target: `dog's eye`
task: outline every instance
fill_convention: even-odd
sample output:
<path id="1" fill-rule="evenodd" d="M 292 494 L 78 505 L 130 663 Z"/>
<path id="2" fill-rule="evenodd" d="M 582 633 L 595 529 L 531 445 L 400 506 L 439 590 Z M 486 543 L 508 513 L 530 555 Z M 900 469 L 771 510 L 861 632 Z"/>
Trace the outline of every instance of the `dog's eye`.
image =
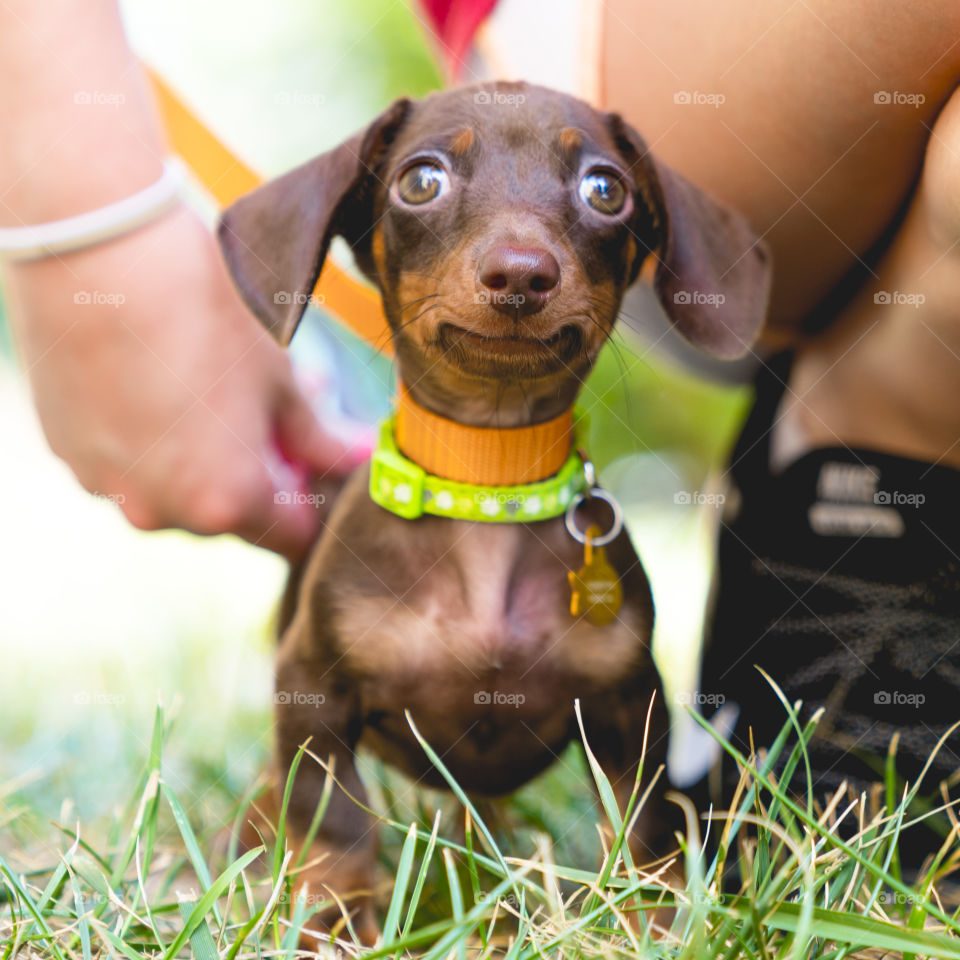
<path id="1" fill-rule="evenodd" d="M 449 182 L 446 171 L 435 162 L 425 161 L 418 161 L 401 173 L 397 183 L 398 194 L 403 201 L 409 204 L 420 205 L 428 202 L 439 196 L 446 188 Z"/>
<path id="2" fill-rule="evenodd" d="M 622 210 L 626 202 L 627 192 L 624 183 L 612 170 L 596 169 L 588 172 L 581 180 L 579 186 L 579 196 L 585 203 L 598 212 L 609 215 L 616 215 Z"/>

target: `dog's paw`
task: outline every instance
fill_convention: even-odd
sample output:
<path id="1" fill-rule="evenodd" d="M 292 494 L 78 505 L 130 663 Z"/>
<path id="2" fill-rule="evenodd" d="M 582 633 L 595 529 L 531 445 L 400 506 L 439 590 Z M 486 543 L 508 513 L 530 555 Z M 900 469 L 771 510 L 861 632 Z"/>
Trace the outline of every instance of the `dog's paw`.
<path id="1" fill-rule="evenodd" d="M 331 938 L 351 940 L 350 927 L 362 944 L 373 945 L 380 934 L 376 919 L 373 902 L 374 863 L 366 851 L 344 853 L 320 844 L 314 844 L 308 854 L 305 867 L 296 873 L 294 884 L 294 902 L 302 896 L 309 907 L 322 906 L 307 923 L 300 937 L 301 948 L 312 950 L 329 945 Z"/>

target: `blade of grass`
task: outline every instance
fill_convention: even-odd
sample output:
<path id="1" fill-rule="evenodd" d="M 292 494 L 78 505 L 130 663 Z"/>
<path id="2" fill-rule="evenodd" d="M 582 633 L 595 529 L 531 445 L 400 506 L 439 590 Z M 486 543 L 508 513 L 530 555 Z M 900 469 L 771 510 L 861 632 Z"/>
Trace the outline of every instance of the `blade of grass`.
<path id="1" fill-rule="evenodd" d="M 215 941 L 207 923 L 199 923 L 189 937 L 190 946 L 195 960 L 218 960 L 218 953 Z M 196 900 L 185 896 L 178 899 L 178 909 L 182 919 L 187 922 L 196 906 Z"/>
<path id="2" fill-rule="evenodd" d="M 621 853 L 630 876 L 635 877 L 636 872 L 628 844 L 624 842 L 626 829 L 626 823 L 621 814 L 610 782 L 589 746 L 584 727 L 579 698 L 574 703 L 575 712 L 581 735 L 582 745 L 601 800 L 601 804 L 614 832 L 615 838 L 600 877 L 596 883 L 596 889 L 585 902 L 582 911 L 589 913 L 595 909 L 600 898 L 598 891 L 605 889 L 616 865 L 617 858 Z M 642 771 L 642 765 L 638 769 L 637 780 L 634 786 L 634 795 L 639 786 L 639 777 Z"/>
<path id="3" fill-rule="evenodd" d="M 5 878 L 7 883 L 15 893 L 20 904 L 25 907 L 33 922 L 28 929 L 32 929 L 33 924 L 37 926 L 41 932 L 40 938 L 48 942 L 51 951 L 56 960 L 65 960 L 55 938 L 42 913 L 38 910 L 35 902 L 27 890 L 10 868 L 2 856 L 0 856 L 0 872 Z"/>
<path id="4" fill-rule="evenodd" d="M 157 927 L 146 893 L 144 882 L 144 874 L 140 854 L 139 839 L 135 851 L 135 861 L 138 884 L 137 893 L 130 911 L 135 911 L 141 896 L 149 925 L 159 949 L 164 950 L 164 941 Z M 132 913 L 127 915 L 127 919 L 123 929 L 127 929 L 132 921 Z"/>
<path id="5" fill-rule="evenodd" d="M 113 862 L 111 872 L 107 882 L 109 888 L 115 891 L 120 886 L 124 876 L 133 859 L 137 844 L 145 818 L 158 789 L 159 781 L 159 771 L 152 771 L 148 777 L 141 796 L 141 801 L 126 846 Z M 101 916 L 107 905 L 106 901 L 102 901 L 95 910 L 95 916 Z"/>
<path id="6" fill-rule="evenodd" d="M 285 874 L 293 852 L 288 852 L 281 868 L 281 878 L 274 884 L 269 900 L 262 910 L 253 914 L 250 919 L 242 928 L 236 940 L 227 955 L 227 960 L 234 960 L 242 947 L 253 931 L 257 934 L 257 948 L 259 957 L 259 929 L 268 922 L 275 908 L 286 882 Z M 246 888 L 246 875 L 240 875 Z M 252 907 L 252 896 L 250 902 Z"/>
<path id="7" fill-rule="evenodd" d="M 55 824 L 56 829 L 62 833 L 68 838 L 78 844 L 80 848 L 92 858 L 97 861 L 104 871 L 110 871 L 109 863 L 107 859 L 99 854 L 89 843 L 81 838 L 79 834 L 79 827 L 75 832 L 59 824 Z"/>
<path id="8" fill-rule="evenodd" d="M 484 902 L 476 905 L 458 921 L 444 921 L 448 931 L 427 951 L 420 960 L 439 960 L 448 956 L 452 948 L 464 942 L 470 931 L 480 923 L 492 909 L 489 903 Z M 516 889 L 515 877 L 507 875 L 490 893 L 490 902 L 495 903 L 498 898 L 509 889 Z M 530 866 L 526 866 L 519 872 L 524 875 L 529 872 Z"/>
<path id="9" fill-rule="evenodd" d="M 202 892 L 206 892 L 211 886 L 211 879 L 210 872 L 186 813 L 176 794 L 166 782 L 161 781 L 162 790 L 169 806 L 188 855 L 189 860 L 198 879 Z M 213 912 L 218 928 L 222 927 L 223 923 L 218 906 L 214 903 Z"/>
<path id="10" fill-rule="evenodd" d="M 773 690 L 787 713 L 790 722 L 798 738 L 799 745 L 802 752 L 806 774 L 807 798 L 806 813 L 812 817 L 814 807 L 813 800 L 813 776 L 803 731 L 800 726 L 796 711 L 789 702 L 777 683 L 759 666 L 754 667 L 761 674 Z M 821 714 L 823 710 L 819 710 L 814 716 Z"/>
<path id="11" fill-rule="evenodd" d="M 436 753 L 423 737 L 416 725 L 409 711 L 405 709 L 404 714 L 413 733 L 430 760 L 446 781 L 463 806 L 470 810 L 471 815 L 487 845 L 489 851 L 497 861 L 502 871 L 502 876 L 509 876 L 511 873 L 502 854 L 491 833 L 471 801 Z"/>
<path id="12" fill-rule="evenodd" d="M 200 924 L 210 910 L 213 903 L 229 885 L 230 881 L 263 852 L 263 846 L 252 849 L 232 864 L 212 883 L 210 888 L 197 902 L 184 926 L 174 939 L 170 946 L 164 954 L 164 960 L 173 960 L 196 926 Z"/>
<path id="13" fill-rule="evenodd" d="M 944 960 L 960 960 L 960 941 L 939 933 L 924 931 L 915 931 L 871 917 L 827 910 L 817 907 L 812 910 L 812 922 L 819 938 L 853 944 L 860 947 L 894 951 L 898 953 L 916 953 Z M 795 932 L 802 922 L 800 905 L 793 903 L 781 903 L 762 921 L 764 926 L 786 932 Z M 746 918 L 748 907 L 734 903 L 716 908 L 741 919 Z"/>
<path id="14" fill-rule="evenodd" d="M 481 895 L 479 877 L 474 856 L 472 822 L 469 809 L 464 811 L 464 829 L 465 845 L 467 853 L 466 857 L 468 870 L 474 902 L 478 902 Z"/>
<path id="15" fill-rule="evenodd" d="M 574 701 L 575 712 L 580 731 L 583 748 L 601 800 L 601 804 L 615 834 L 619 834 L 623 827 L 623 821 L 615 795 L 609 780 L 596 758 L 588 743 L 584 727 L 579 698 Z M 624 848 L 623 853 L 625 861 L 632 865 L 628 848 Z M 611 849 L 611 860 L 615 854 Z"/>
<path id="16" fill-rule="evenodd" d="M 76 839 L 71 846 L 62 856 L 42 892 L 40 898 L 36 904 L 37 911 L 41 916 L 46 915 L 49 905 L 59 893 L 65 880 L 67 872 L 67 866 L 75 855 L 80 842 Z M 24 932 L 24 936 L 30 936 L 33 926 L 32 922 Z"/>
<path id="17" fill-rule="evenodd" d="M 413 893 L 410 900 L 401 936 L 401 940 L 406 938 L 409 932 L 418 907 L 437 841 L 437 837 L 441 818 L 440 811 L 437 811 L 432 830 L 427 839 L 427 844 L 418 874 Z"/>
<path id="18" fill-rule="evenodd" d="M 285 854 L 286 828 L 286 817 L 297 771 L 301 762 L 302 758 L 311 738 L 308 738 L 299 748 L 290 765 L 286 781 L 277 826 L 276 846 L 274 850 L 273 865 L 273 881 L 275 885 L 280 877 L 280 870 Z"/>
<path id="19" fill-rule="evenodd" d="M 471 890 L 474 904 L 479 903 L 482 896 L 476 860 L 474 856 L 473 831 L 470 812 L 467 808 L 464 812 L 464 832 L 466 851 L 466 863 L 471 885 Z M 485 951 L 488 946 L 488 938 L 485 925 L 481 924 L 478 931 L 481 941 L 481 948 Z"/>
<path id="20" fill-rule="evenodd" d="M 692 956 L 700 956 L 706 943 L 706 915 L 708 900 L 707 890 L 703 880 L 702 859 L 699 854 L 700 841 L 696 810 L 690 800 L 684 796 L 671 791 L 666 794 L 666 799 L 680 806 L 684 816 L 686 835 L 681 845 L 685 856 L 686 874 L 686 891 L 689 904 L 686 908 L 677 910 L 675 925 L 682 924 L 683 933 L 680 937 L 686 946 L 685 952 Z"/>
<path id="21" fill-rule="evenodd" d="M 244 945 L 252 930 L 261 922 L 266 912 L 266 907 L 257 912 L 241 927 L 233 944 L 227 954 L 226 960 L 235 960 L 237 955 Z"/>
<path id="22" fill-rule="evenodd" d="M 464 904 L 462 890 L 452 854 L 448 849 L 444 849 L 442 853 L 450 896 L 451 909 L 454 923 L 461 924 L 464 917 Z M 466 936 L 456 941 L 456 953 L 458 960 L 466 960 Z"/>
<path id="23" fill-rule="evenodd" d="M 520 923 L 515 937 L 503 960 L 518 960 L 520 952 L 529 932 L 529 922 L 523 918 Z"/>
<path id="24" fill-rule="evenodd" d="M 331 756 L 320 798 L 304 840 L 302 848 L 293 869 L 298 870 L 305 861 L 309 850 L 314 840 L 325 815 L 331 798 L 334 784 L 335 756 Z"/>
<path id="25" fill-rule="evenodd" d="M 895 757 L 899 740 L 899 731 L 897 731 L 891 739 L 885 759 L 884 770 L 884 779 L 885 797 L 888 813 L 892 814 L 896 807 L 897 778 Z M 902 880 L 898 850 L 895 849 L 891 863 L 890 871 L 898 880 Z"/>
<path id="26" fill-rule="evenodd" d="M 417 833 L 416 824 L 411 824 L 403 844 L 396 872 L 396 877 L 383 929 L 383 944 L 388 947 L 395 939 L 398 932 L 400 913 L 403 907 L 410 878 L 416 850 Z"/>
<path id="27" fill-rule="evenodd" d="M 94 920 L 94 927 L 99 937 L 112 948 L 117 950 L 129 960 L 143 960 L 143 955 L 137 952 L 127 945 L 120 937 L 114 934 L 103 922 Z"/>
<path id="28" fill-rule="evenodd" d="M 67 875 L 67 864 L 72 857 L 72 853 L 77 849 L 75 844 L 73 851 L 64 855 L 53 872 L 37 903 L 37 909 L 42 914 L 46 914 L 48 906 L 61 889 L 61 886 Z"/>
<path id="29" fill-rule="evenodd" d="M 128 839 L 127 844 L 119 858 L 114 864 L 110 879 L 110 886 L 115 889 L 132 861 L 136 844 L 145 823 L 151 823 L 155 826 L 155 819 L 149 815 L 156 802 L 159 782 L 164 726 L 162 705 L 158 704 L 155 712 L 150 751 L 143 780 L 143 786 L 139 803 L 135 805 L 137 810 L 133 828 Z"/>
<path id="30" fill-rule="evenodd" d="M 755 777 L 758 783 L 772 794 L 779 797 L 783 805 L 808 827 L 821 835 L 826 837 L 830 845 L 840 850 L 866 868 L 870 873 L 910 899 L 914 899 L 914 892 L 888 873 L 880 868 L 858 851 L 835 835 L 824 833 L 817 822 L 795 803 L 744 757 L 740 751 L 711 727 L 708 721 L 697 717 L 694 713 L 695 718 L 724 748 L 733 757 Z M 956 933 L 960 933 L 960 924 L 946 914 L 934 904 L 924 904 L 923 909 L 931 916 L 938 920 Z"/>
<path id="31" fill-rule="evenodd" d="M 808 722 L 801 734 L 799 742 L 794 746 L 788 758 L 778 782 L 784 787 L 788 787 L 792 780 L 800 759 L 807 756 L 806 744 L 813 735 L 818 724 L 820 710 Z M 794 828 L 795 820 L 789 812 L 782 809 L 779 798 L 774 797 L 767 812 L 768 819 L 781 822 L 788 828 L 788 832 L 799 840 L 800 836 Z M 759 886 L 763 887 L 769 879 L 773 867 L 784 847 L 780 844 L 770 857 L 766 871 L 760 874 Z"/>
<path id="32" fill-rule="evenodd" d="M 734 816 L 725 826 L 723 839 L 716 857 L 706 872 L 705 881 L 708 885 L 713 882 L 718 866 L 724 862 L 727 850 L 733 847 L 742 822 Z M 762 763 L 760 769 L 765 774 L 769 773 L 774 767 L 792 731 L 790 721 L 785 721 Z M 754 806 L 758 787 L 755 779 L 743 793 L 738 810 L 743 812 Z M 711 735 L 720 742 L 722 740 L 710 724 L 696 712 L 687 707 L 687 712 L 695 721 L 705 727 Z"/>
<path id="33" fill-rule="evenodd" d="M 83 960 L 91 960 L 91 952 L 90 929 L 82 892 L 75 876 L 71 873 L 70 877 L 73 893 L 74 905 L 81 945 Z"/>
<path id="34" fill-rule="evenodd" d="M 300 933 L 306 916 L 307 904 L 306 898 L 307 892 L 305 887 L 301 887 L 297 894 L 290 926 L 284 936 L 281 946 L 285 960 L 290 960 L 297 948 Z"/>

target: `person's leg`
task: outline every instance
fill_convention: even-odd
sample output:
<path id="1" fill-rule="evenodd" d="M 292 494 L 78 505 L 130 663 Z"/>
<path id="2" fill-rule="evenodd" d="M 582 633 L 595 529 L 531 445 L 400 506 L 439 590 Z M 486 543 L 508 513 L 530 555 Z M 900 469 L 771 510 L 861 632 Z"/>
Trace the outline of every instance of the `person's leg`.
<path id="1" fill-rule="evenodd" d="M 789 415 L 811 446 L 846 444 L 881 450 L 960 468 L 960 406 L 956 387 L 960 380 L 960 91 L 954 94 L 933 126 L 918 187 L 896 236 L 854 298 L 824 334 L 800 348 L 791 383 Z"/>
<path id="2" fill-rule="evenodd" d="M 820 706 L 824 713 L 811 754 L 816 789 L 822 795 L 845 780 L 860 788 L 875 779 L 894 732 L 899 736 L 898 771 L 913 783 L 941 738 L 960 717 L 960 459 L 960 334 L 958 242 L 960 238 L 960 95 L 955 94 L 934 125 L 920 182 L 905 218 L 872 277 L 824 335 L 798 351 L 791 365 L 783 360 L 767 366 L 760 377 L 757 406 L 732 458 L 731 473 L 740 508 L 728 518 L 721 537 L 719 602 L 704 670 L 704 684 L 741 704 L 740 747 L 746 747 L 751 725 L 758 744 L 768 744 L 784 721 L 785 711 L 752 666 L 758 663 L 781 685 L 789 700 L 803 699 L 805 718 Z M 960 735 L 953 734 L 940 749 L 922 791 L 936 796 L 936 785 L 960 770 Z M 936 832 L 913 828 L 901 848 L 906 864 L 915 866 L 939 844 Z"/>
<path id="3" fill-rule="evenodd" d="M 744 212 L 772 246 L 775 264 L 772 329 L 799 324 L 880 237 L 913 186 L 933 121 L 960 78 L 960 6 L 949 0 L 877 5 L 866 0 L 768 0 L 762 4 L 683 0 L 667 4 L 632 0 L 605 0 L 603 78 L 605 107 L 618 110 L 641 130 L 658 156 L 710 192 Z M 697 102 L 696 93 L 723 95 L 723 103 Z M 909 94 L 923 103 L 895 102 L 895 94 Z"/>
<path id="4" fill-rule="evenodd" d="M 960 95 L 949 101 L 960 75 L 959 9 L 945 1 L 899 8 L 819 0 L 751 5 L 731 21 L 732 6 L 689 0 L 667 7 L 606 0 L 606 101 L 640 126 L 657 155 L 750 216 L 774 249 L 774 328 L 830 329 L 764 369 L 758 383 L 758 402 L 730 465 L 733 486 L 720 544 L 720 590 L 701 687 L 740 703 L 739 747 L 747 749 L 751 725 L 758 746 L 771 742 L 787 715 L 754 667 L 758 663 L 809 713 L 823 706 L 822 736 L 812 752 L 815 783 L 820 795 L 847 779 L 862 785 L 874 779 L 894 731 L 900 732 L 899 768 L 914 779 L 941 736 L 960 714 L 960 527 L 955 506 L 960 494 L 960 406 L 954 401 L 960 368 L 960 262 Z M 930 789 L 960 766 L 955 736 L 941 752 L 927 780 Z M 855 265 L 861 270 L 859 289 L 848 303 L 830 294 Z M 934 835 L 916 830 L 907 858 L 915 861 L 937 843 Z"/>

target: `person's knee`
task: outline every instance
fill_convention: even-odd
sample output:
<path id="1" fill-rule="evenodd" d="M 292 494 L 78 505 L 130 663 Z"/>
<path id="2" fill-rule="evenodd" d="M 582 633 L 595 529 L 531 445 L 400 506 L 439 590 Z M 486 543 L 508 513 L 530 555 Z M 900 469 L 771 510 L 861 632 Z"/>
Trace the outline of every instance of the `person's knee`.
<path id="1" fill-rule="evenodd" d="M 920 188 L 925 214 L 937 241 L 950 246 L 960 237 L 960 87 L 957 88 L 940 113 L 932 129 L 926 152 Z"/>

